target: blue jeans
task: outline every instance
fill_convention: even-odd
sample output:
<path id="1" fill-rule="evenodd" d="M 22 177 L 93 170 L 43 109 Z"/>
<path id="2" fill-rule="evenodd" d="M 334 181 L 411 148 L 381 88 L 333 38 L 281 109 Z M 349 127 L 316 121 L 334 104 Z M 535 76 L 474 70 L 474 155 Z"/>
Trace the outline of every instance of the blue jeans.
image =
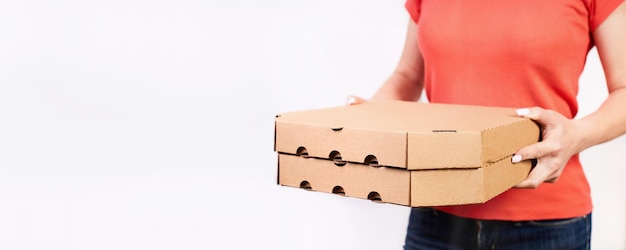
<path id="1" fill-rule="evenodd" d="M 586 250 L 590 249 L 591 223 L 591 214 L 575 218 L 554 220 L 525 221 L 519 222 L 510 221 L 478 220 L 462 218 L 430 208 L 412 208 L 409 220 L 409 223 L 404 250 L 423 249 L 460 249 L 464 250 L 471 249 L 479 250 L 486 249 L 527 250 Z"/>

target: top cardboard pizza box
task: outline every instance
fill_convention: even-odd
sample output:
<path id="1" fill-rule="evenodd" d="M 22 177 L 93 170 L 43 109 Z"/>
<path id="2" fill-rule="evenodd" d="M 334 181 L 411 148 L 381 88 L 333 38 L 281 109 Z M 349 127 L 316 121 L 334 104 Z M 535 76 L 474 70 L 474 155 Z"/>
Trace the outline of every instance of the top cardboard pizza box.
<path id="1" fill-rule="evenodd" d="M 284 113 L 277 116 L 275 120 L 275 151 L 279 153 L 298 155 L 340 161 L 397 167 L 411 170 L 479 168 L 484 165 L 509 157 L 522 147 L 538 141 L 540 137 L 539 125 L 529 119 L 517 116 L 514 108 L 507 108 L 444 104 L 430 104 L 400 101 L 386 101 L 384 102 L 370 102 L 358 105 L 333 107 Z"/>

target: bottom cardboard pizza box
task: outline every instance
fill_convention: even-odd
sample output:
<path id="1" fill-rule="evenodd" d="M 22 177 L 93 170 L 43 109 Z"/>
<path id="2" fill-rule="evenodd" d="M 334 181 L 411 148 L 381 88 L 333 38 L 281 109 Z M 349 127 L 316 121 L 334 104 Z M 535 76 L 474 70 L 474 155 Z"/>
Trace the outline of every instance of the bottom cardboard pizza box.
<path id="1" fill-rule="evenodd" d="M 513 164 L 510 157 L 503 158 L 496 162 L 486 163 L 482 166 L 475 168 L 418 170 L 412 170 L 376 165 L 369 165 L 346 162 L 336 162 L 332 160 L 286 154 L 278 154 L 278 184 L 286 186 L 371 200 L 377 202 L 390 203 L 414 207 L 456 205 L 483 203 L 512 187 L 527 177 L 531 167 L 530 161 Z"/>

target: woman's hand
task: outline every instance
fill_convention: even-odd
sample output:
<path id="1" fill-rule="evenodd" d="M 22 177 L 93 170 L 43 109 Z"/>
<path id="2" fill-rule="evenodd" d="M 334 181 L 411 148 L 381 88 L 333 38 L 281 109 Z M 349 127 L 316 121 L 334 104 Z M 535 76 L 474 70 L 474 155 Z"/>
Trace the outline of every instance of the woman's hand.
<path id="1" fill-rule="evenodd" d="M 518 109 L 517 112 L 520 116 L 532 119 L 541 125 L 542 129 L 542 141 L 527 146 L 520 149 L 512 158 L 512 163 L 517 163 L 523 160 L 533 159 L 537 159 L 537 164 L 531 171 L 527 179 L 514 186 L 520 188 L 536 188 L 544 182 L 556 182 L 561 175 L 567 163 L 572 156 L 580 152 L 579 145 L 585 132 L 578 125 L 576 120 L 569 119 L 557 112 L 536 107 L 530 108 Z"/>

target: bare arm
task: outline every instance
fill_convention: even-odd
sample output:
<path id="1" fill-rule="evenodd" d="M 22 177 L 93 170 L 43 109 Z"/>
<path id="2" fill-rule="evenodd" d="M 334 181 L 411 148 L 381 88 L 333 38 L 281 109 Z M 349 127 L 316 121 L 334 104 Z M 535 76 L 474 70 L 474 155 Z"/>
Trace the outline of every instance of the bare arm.
<path id="1" fill-rule="evenodd" d="M 596 111 L 581 119 L 575 120 L 568 119 L 556 112 L 539 108 L 524 109 L 518 110 L 519 114 L 537 121 L 544 127 L 544 141 L 519 149 L 512 162 L 518 162 L 524 159 L 537 159 L 537 165 L 526 180 L 520 183 L 517 187 L 528 188 L 535 188 L 545 181 L 552 182 L 559 178 L 569 158 L 587 148 L 613 139 L 626 133 L 626 2 L 624 2 L 597 28 L 593 35 L 604 70 L 606 78 L 609 94 L 606 100 Z"/>
<path id="2" fill-rule="evenodd" d="M 593 34 L 593 35 L 606 77 L 609 96 L 597 111 L 581 119 L 582 124 L 588 132 L 581 145 L 583 149 L 612 139 L 626 133 L 626 4 L 622 3 L 612 14 Z"/>
<path id="3" fill-rule="evenodd" d="M 419 99 L 423 88 L 424 70 L 423 60 L 417 41 L 417 25 L 411 19 L 409 23 L 403 51 L 395 70 L 373 96 L 370 100 L 400 100 L 415 101 Z"/>

